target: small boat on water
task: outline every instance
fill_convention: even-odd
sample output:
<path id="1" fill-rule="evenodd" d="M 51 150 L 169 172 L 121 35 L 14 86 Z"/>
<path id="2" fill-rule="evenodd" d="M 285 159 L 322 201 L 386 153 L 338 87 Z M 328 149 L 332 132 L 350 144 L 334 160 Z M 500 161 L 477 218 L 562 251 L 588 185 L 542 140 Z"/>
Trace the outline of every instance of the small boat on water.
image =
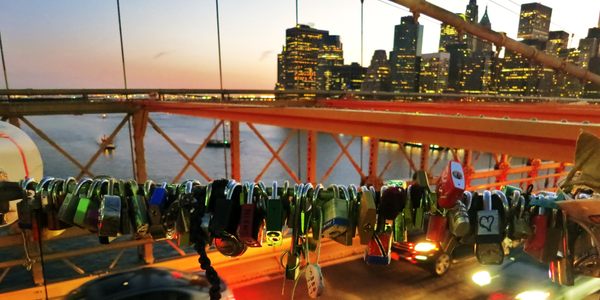
<path id="1" fill-rule="evenodd" d="M 112 140 L 109 140 L 109 137 L 105 135 L 103 135 L 100 139 L 99 144 L 101 145 L 105 145 L 104 148 L 104 150 L 108 150 L 110 151 L 115 149 L 116 147 Z"/>
<path id="2" fill-rule="evenodd" d="M 215 148 L 230 148 L 231 145 L 227 139 L 210 139 L 207 143 L 206 147 Z"/>

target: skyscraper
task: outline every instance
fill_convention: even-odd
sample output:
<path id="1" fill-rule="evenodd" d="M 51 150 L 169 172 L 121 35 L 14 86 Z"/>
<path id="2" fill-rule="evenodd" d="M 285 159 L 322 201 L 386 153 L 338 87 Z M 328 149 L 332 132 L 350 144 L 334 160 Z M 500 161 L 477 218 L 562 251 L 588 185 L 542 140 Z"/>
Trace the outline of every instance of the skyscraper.
<path id="1" fill-rule="evenodd" d="M 366 75 L 364 81 L 361 86 L 361 90 L 370 92 L 373 91 L 390 91 L 390 67 L 385 50 L 376 50 L 373 55 L 370 66 L 368 67 Z"/>
<path id="2" fill-rule="evenodd" d="M 367 72 L 367 68 L 360 66 L 358 63 L 354 62 L 349 65 L 336 66 L 331 69 L 330 81 L 331 83 L 330 90 L 343 91 L 361 91 L 361 86 L 364 81 Z"/>
<path id="3" fill-rule="evenodd" d="M 450 54 L 443 52 L 437 52 L 439 53 L 424 54 L 421 60 L 419 82 L 419 92 L 424 93 L 442 93 L 446 90 L 448 83 L 448 73 Z"/>
<path id="4" fill-rule="evenodd" d="M 318 82 L 320 72 L 319 66 L 326 68 L 332 66 L 343 64 L 343 54 L 341 48 L 341 44 L 338 36 L 330 36 L 328 31 L 315 29 L 305 25 L 298 24 L 294 27 L 286 30 L 286 43 L 282 51 L 278 56 L 278 81 L 276 85 L 276 89 L 281 90 L 315 90 L 320 86 Z"/>
<path id="5" fill-rule="evenodd" d="M 460 37 L 458 30 L 453 26 L 445 23 L 441 23 L 440 33 L 439 52 L 447 52 L 447 46 L 449 45 L 461 43 L 464 37 Z M 466 20 L 465 14 L 456 14 L 464 20 Z"/>
<path id="6" fill-rule="evenodd" d="M 581 40 L 579 46 L 579 50 L 581 51 L 582 59 L 582 66 L 584 65 L 590 71 L 597 74 L 600 74 L 600 26 L 595 28 L 591 28 L 588 30 L 588 34 L 586 38 Z M 584 89 L 584 97 L 591 98 L 600 98 L 600 84 L 594 84 L 590 82 L 586 82 Z"/>
<path id="7" fill-rule="evenodd" d="M 469 23 L 477 23 L 479 19 L 478 14 L 478 6 L 476 2 L 476 0 L 469 0 L 469 4 L 467 5 L 465 13 L 466 19 Z M 464 35 L 466 39 L 465 41 L 468 47 L 471 51 L 475 50 L 476 39 L 474 35 L 469 34 Z"/>
<path id="8" fill-rule="evenodd" d="M 415 22 L 413 16 L 406 16 L 401 18 L 401 23 L 395 26 L 393 49 L 390 54 L 391 87 L 392 91 L 412 92 L 417 90 L 418 86 L 419 61 L 421 54 L 423 35 L 423 26 Z"/>
<path id="9" fill-rule="evenodd" d="M 567 48 L 569 39 L 569 33 L 562 31 L 550 31 L 548 39 L 546 46 L 546 52 L 550 54 L 558 56 L 559 52 L 563 49 Z"/>
<path id="10" fill-rule="evenodd" d="M 324 36 L 322 44 L 319 50 L 317 67 L 316 71 L 317 79 L 317 90 L 334 90 L 333 85 L 332 71 L 334 67 L 342 66 L 344 61 L 343 56 L 342 44 L 340 41 L 340 37 L 336 35 L 327 35 L 329 36 Z"/>
<path id="11" fill-rule="evenodd" d="M 552 9 L 539 3 L 529 3 L 521 5 L 520 17 L 517 37 L 528 40 L 547 40 L 548 38 Z"/>
<path id="12" fill-rule="evenodd" d="M 499 76 L 500 80 L 499 93 L 507 94 L 543 96 L 550 95 L 552 91 L 552 83 L 554 70 L 535 63 L 517 53 L 507 51 L 505 55 Z M 540 40 L 526 40 L 522 42 L 541 50 L 544 50 L 545 42 Z"/>
<path id="13" fill-rule="evenodd" d="M 474 49 L 472 49 L 476 52 L 488 52 L 493 50 L 491 42 L 481 39 L 477 37 L 474 37 L 474 43 L 475 41 Z M 484 14 L 479 22 L 479 25 L 491 30 L 492 28 L 491 23 L 489 18 L 487 6 L 486 7 L 484 13 Z"/>
<path id="14" fill-rule="evenodd" d="M 450 55 L 448 74 L 448 86 L 447 90 L 451 92 L 459 92 L 463 90 L 463 86 L 460 85 L 461 74 L 465 65 L 465 60 L 472 54 L 471 50 L 466 43 L 461 43 L 457 44 L 447 45 L 447 50 Z"/>

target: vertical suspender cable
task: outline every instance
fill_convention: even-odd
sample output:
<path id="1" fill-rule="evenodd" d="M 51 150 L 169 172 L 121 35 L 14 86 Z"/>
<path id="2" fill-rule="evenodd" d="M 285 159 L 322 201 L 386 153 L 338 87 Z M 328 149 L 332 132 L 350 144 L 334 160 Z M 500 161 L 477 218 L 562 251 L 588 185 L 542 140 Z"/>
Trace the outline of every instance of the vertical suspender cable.
<path id="1" fill-rule="evenodd" d="M 132 133 L 131 123 L 132 115 L 129 115 L 128 120 L 129 141 L 130 143 L 131 161 L 133 174 L 133 178 L 136 180 L 138 180 L 137 176 L 135 159 L 134 156 L 133 142 Z"/>
<path id="2" fill-rule="evenodd" d="M 360 0 L 361 2 L 361 44 L 360 61 L 361 67 L 365 67 L 363 65 L 363 55 L 364 39 L 363 41 L 364 33 L 363 34 L 364 23 L 363 12 L 364 0 Z M 364 154 L 363 145 L 363 140 L 361 136 L 360 143 L 360 167 L 362 171 L 363 169 L 363 152 Z"/>
<path id="3" fill-rule="evenodd" d="M 8 90 L 9 88 L 8 80 L 7 76 L 6 65 L 4 55 L 2 40 L 1 33 L 0 31 L 0 54 L 2 62 L 3 70 L 5 85 L 5 89 Z"/>
<path id="4" fill-rule="evenodd" d="M 117 0 L 117 5 L 118 21 L 119 29 L 120 45 L 122 64 L 123 76 L 124 84 L 124 88 L 127 89 L 128 87 L 127 83 L 126 70 L 124 52 L 123 40 L 122 27 L 121 21 L 120 4 L 120 0 Z"/>
<path id="5" fill-rule="evenodd" d="M 295 6 L 296 10 L 295 8 L 296 25 L 300 24 L 299 23 L 298 12 L 298 0 L 296 0 L 295 3 L 296 4 Z"/>
<path id="6" fill-rule="evenodd" d="M 224 99 L 223 85 L 222 66 L 221 42 L 220 35 L 219 9 L 219 1 L 215 0 L 216 6 L 216 17 L 217 33 L 218 51 L 219 73 L 219 79 L 221 95 L 221 101 L 225 100 Z M 225 178 L 228 178 L 228 166 L 227 153 L 225 145 L 223 145 L 224 163 L 225 174 Z M 225 140 L 225 120 L 223 120 L 222 126 L 223 140 Z"/>

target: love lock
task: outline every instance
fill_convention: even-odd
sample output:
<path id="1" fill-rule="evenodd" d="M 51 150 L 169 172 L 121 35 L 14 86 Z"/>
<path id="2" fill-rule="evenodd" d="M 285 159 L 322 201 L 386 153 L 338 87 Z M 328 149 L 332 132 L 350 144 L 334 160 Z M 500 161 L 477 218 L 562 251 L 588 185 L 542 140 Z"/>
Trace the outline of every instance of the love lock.
<path id="1" fill-rule="evenodd" d="M 264 216 L 264 197 L 266 193 L 260 185 L 248 182 L 244 185 L 245 192 L 240 195 L 241 210 L 241 215 L 237 231 L 238 238 L 249 247 L 261 247 L 261 241 Z M 246 199 L 242 199 L 245 194 Z"/>
<path id="2" fill-rule="evenodd" d="M 160 186 L 154 187 L 152 191 L 150 196 L 148 205 L 149 219 L 149 231 L 153 239 L 166 238 L 166 232 L 162 222 L 162 215 L 166 208 L 167 198 L 167 194 L 168 192 L 166 188 L 167 184 L 165 182 Z"/>
<path id="3" fill-rule="evenodd" d="M 88 190 L 92 187 L 93 180 L 89 178 L 83 178 L 77 184 L 74 190 L 66 195 L 65 199 L 62 204 L 59 210 L 58 215 L 59 220 L 65 223 L 70 224 L 74 224 L 74 219 L 80 199 L 86 195 Z"/>
<path id="4" fill-rule="evenodd" d="M 287 194 L 288 187 L 289 183 L 286 181 L 284 185 L 281 199 L 279 196 L 277 181 L 274 181 L 272 186 L 271 195 L 267 202 L 266 225 L 266 234 L 267 246 L 278 246 L 282 245 L 283 239 L 282 231 L 283 227 L 283 219 L 284 219 L 282 198 Z"/>
<path id="5" fill-rule="evenodd" d="M 340 189 L 339 195 L 343 195 L 344 198 L 348 200 L 348 225 L 345 233 L 334 238 L 335 241 L 343 245 L 347 245 L 348 246 L 352 245 L 353 239 L 356 233 L 357 224 L 358 220 L 358 212 L 359 208 L 358 203 L 358 192 L 355 185 L 350 185 L 348 189 L 344 186 L 338 186 L 339 191 Z"/>
<path id="6" fill-rule="evenodd" d="M 371 190 L 365 186 L 361 186 L 361 190 L 359 208 L 358 231 L 360 239 L 360 243 L 364 245 L 368 245 L 372 239 L 375 228 L 376 222 L 376 213 L 375 196 Z"/>
<path id="7" fill-rule="evenodd" d="M 462 194 L 465 188 L 465 178 L 461 164 L 455 161 L 450 161 L 440 176 L 437 186 L 437 206 L 443 208 L 453 208 L 458 200 L 462 198 Z"/>
<path id="8" fill-rule="evenodd" d="M 132 223 L 134 231 L 137 237 L 142 237 L 146 235 L 148 231 L 149 227 L 148 220 L 148 210 L 146 202 L 143 195 L 138 192 L 138 185 L 136 181 L 130 180 L 125 185 L 125 190 L 126 198 L 130 203 L 130 210 Z"/>
<path id="9" fill-rule="evenodd" d="M 483 192 L 483 210 L 477 211 L 477 235 L 475 238 L 475 254 L 480 264 L 502 264 L 504 256 L 504 251 L 501 243 L 503 239 L 500 223 L 500 218 L 498 210 L 492 209 L 492 197 L 491 192 L 487 190 Z"/>
<path id="10" fill-rule="evenodd" d="M 457 203 L 453 209 L 448 210 L 449 227 L 453 235 L 457 237 L 464 237 L 469 233 L 470 229 L 470 225 L 468 211 L 471 206 L 472 198 L 472 194 L 465 191 L 463 195 L 463 201 L 457 201 Z"/>
<path id="11" fill-rule="evenodd" d="M 121 225 L 121 202 L 123 199 L 117 195 L 113 195 L 115 180 L 111 179 L 108 185 L 108 192 L 106 195 L 102 195 L 99 209 L 98 226 L 98 234 L 100 243 L 107 244 L 110 242 L 109 237 L 116 237 L 119 233 L 119 229 Z"/>
<path id="12" fill-rule="evenodd" d="M 340 190 L 337 185 L 330 185 L 326 191 L 331 192 L 332 199 L 327 200 L 322 204 L 323 222 L 323 236 L 333 239 L 345 234 L 348 229 L 349 223 L 349 195 L 347 189 Z M 343 197 L 339 195 L 340 191 L 344 193 Z"/>

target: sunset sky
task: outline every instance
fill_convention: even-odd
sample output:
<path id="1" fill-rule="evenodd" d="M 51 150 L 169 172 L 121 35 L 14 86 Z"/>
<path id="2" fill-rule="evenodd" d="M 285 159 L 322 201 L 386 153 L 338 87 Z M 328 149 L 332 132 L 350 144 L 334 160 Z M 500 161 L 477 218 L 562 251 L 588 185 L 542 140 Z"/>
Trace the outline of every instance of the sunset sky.
<path id="1" fill-rule="evenodd" d="M 116 0 L 15 0 L 0 1 L 0 29 L 3 40 L 10 88 L 117 88 L 123 86 L 118 31 Z M 218 88 L 218 73 L 215 0 L 121 0 L 121 10 L 129 87 L 146 88 Z M 273 89 L 276 79 L 276 56 L 285 43 L 285 29 L 295 25 L 295 0 L 264 0 L 242 1 L 220 0 L 220 8 L 224 79 L 224 88 Z M 299 0 L 299 21 L 341 36 L 346 63 L 360 62 L 360 0 Z M 375 49 L 392 50 L 394 25 L 399 23 L 401 17 L 409 14 L 407 9 L 384 0 L 365 0 L 365 26 L 364 61 L 367 66 Z M 600 0 L 549 0 L 540 2 L 553 8 L 551 30 L 564 30 L 575 35 L 570 47 L 576 47 L 580 38 L 585 37 L 588 28 L 597 26 L 600 10 Z M 487 4 L 493 30 L 506 32 L 511 37 L 516 37 L 520 4 L 531 1 L 511 0 L 478 0 L 480 19 Z M 425 27 L 423 53 L 436 52 L 439 40 L 439 21 L 423 16 L 420 20 Z M 432 2 L 454 12 L 464 12 L 468 0 L 432 0 Z"/>

